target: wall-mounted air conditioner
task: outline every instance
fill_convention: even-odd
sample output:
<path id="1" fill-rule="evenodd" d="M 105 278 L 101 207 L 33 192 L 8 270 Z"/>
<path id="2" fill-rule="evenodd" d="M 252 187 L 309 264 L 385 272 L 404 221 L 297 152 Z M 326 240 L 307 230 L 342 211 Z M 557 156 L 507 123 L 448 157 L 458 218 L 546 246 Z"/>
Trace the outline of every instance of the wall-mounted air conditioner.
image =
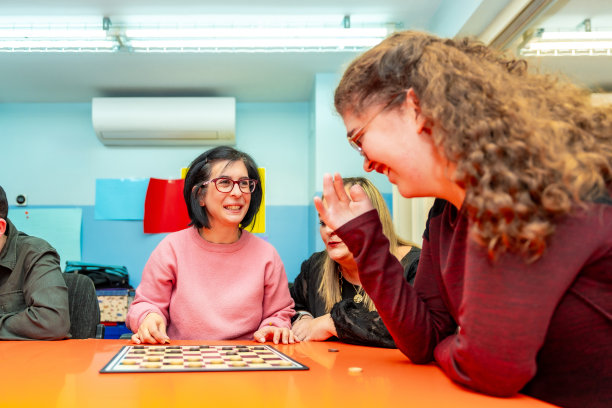
<path id="1" fill-rule="evenodd" d="M 235 143 L 235 98 L 225 97 L 113 97 L 109 98 L 92 98 L 92 121 L 95 132 L 100 141 L 106 145 L 140 146 L 181 145 L 215 145 Z"/>

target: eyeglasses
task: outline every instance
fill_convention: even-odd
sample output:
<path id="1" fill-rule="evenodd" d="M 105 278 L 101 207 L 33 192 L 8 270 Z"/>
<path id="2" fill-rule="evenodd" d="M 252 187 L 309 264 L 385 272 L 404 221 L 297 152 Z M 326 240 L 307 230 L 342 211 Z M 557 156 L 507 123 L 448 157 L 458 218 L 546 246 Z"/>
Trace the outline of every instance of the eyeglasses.
<path id="1" fill-rule="evenodd" d="M 236 183 L 242 193 L 252 193 L 255 189 L 258 181 L 254 179 L 245 178 L 235 181 L 228 177 L 220 177 L 218 178 L 212 179 L 201 184 L 200 187 L 203 187 L 211 182 L 215 184 L 216 189 L 220 192 L 224 193 L 228 193 L 232 191 Z"/>
<path id="2" fill-rule="evenodd" d="M 361 155 L 367 159 L 367 155 L 363 152 L 362 145 L 360 140 L 365 133 L 366 129 L 373 121 L 376 117 L 393 105 L 406 95 L 407 92 L 403 91 L 397 95 L 378 112 L 369 119 L 366 124 L 359 128 L 353 130 L 347 133 L 347 138 L 350 145 Z"/>

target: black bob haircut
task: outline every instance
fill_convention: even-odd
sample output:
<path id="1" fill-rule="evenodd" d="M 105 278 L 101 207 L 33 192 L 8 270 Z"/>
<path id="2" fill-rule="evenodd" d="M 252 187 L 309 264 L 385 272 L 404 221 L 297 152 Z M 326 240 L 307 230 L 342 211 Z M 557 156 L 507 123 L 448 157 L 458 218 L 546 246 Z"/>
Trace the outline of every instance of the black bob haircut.
<path id="1" fill-rule="evenodd" d="M 251 194 L 251 199 L 249 207 L 245 216 L 241 222 L 241 227 L 243 228 L 250 224 L 255 217 L 260 207 L 263 196 L 263 192 L 261 180 L 255 161 L 247 154 L 228 146 L 218 146 L 203 153 L 191 162 L 185 179 L 184 190 L 184 197 L 188 212 L 191 221 L 190 225 L 200 228 L 211 228 L 206 209 L 200 205 L 199 194 L 200 190 L 206 191 L 211 185 L 207 185 L 199 189 L 200 184 L 209 180 L 211 176 L 211 171 L 212 167 L 216 162 L 223 161 L 235 162 L 239 160 L 245 164 L 248 173 L 248 177 L 257 181 L 255 189 Z"/>
<path id="2" fill-rule="evenodd" d="M 8 213 L 8 203 L 4 189 L 0 186 L 0 218 L 4 219 L 6 220 Z"/>

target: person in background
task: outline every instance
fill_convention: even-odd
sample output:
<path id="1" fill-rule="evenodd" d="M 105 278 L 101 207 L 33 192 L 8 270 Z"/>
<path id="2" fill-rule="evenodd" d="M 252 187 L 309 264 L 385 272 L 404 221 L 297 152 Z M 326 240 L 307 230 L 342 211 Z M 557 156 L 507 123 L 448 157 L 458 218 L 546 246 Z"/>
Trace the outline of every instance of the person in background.
<path id="1" fill-rule="evenodd" d="M 18 231 L 8 217 L 8 203 L 4 189 L 0 185 L 0 340 L 55 340 L 67 338 L 69 334 L 70 324 L 68 290 L 62 275 L 59 256 L 53 247 L 43 240 Z"/>
<path id="2" fill-rule="evenodd" d="M 363 345 L 394 348 L 395 344 L 377 312 L 373 302 L 361 287 L 357 264 L 348 248 L 329 226 L 320 220 L 320 233 L 326 249 L 315 253 L 307 260 L 302 263 L 301 270 L 290 290 L 297 314 L 294 318 L 293 327 L 294 335 L 301 341 L 316 340 L 325 340 L 334 336 L 343 342 Z M 390 240 L 390 253 L 394 255 L 403 268 L 405 279 L 412 284 L 416 273 L 420 251 L 417 246 L 400 238 L 395 234 L 390 213 L 381 194 L 368 179 L 361 177 L 343 179 L 345 190 L 354 185 L 360 185 L 376 209 L 382 225 L 384 235 Z"/>
<path id="3" fill-rule="evenodd" d="M 321 221 L 330 226 L 351 251 L 358 266 L 360 280 L 400 350 L 416 365 L 435 361 L 452 380 L 478 391 L 497 396 L 511 396 L 520 392 L 563 407 L 609 407 L 612 400 L 612 120 L 612 106 L 592 106 L 589 93 L 549 76 L 528 72 L 526 61 L 513 59 L 470 39 L 443 39 L 424 33 L 408 31 L 395 33 L 350 63 L 335 92 L 335 106 L 345 123 L 349 143 L 363 155 L 364 169 L 384 173 L 404 197 L 437 196 L 428 218 L 414 288 L 407 283 L 395 257 L 389 253 L 389 244 L 376 211 L 361 187 L 353 186 L 347 195 L 340 176 L 324 175 L 323 198 L 314 198 Z"/>
<path id="4" fill-rule="evenodd" d="M 220 146 L 204 152 L 191 163 L 185 180 L 184 197 L 192 224 L 189 228 L 167 235 L 152 253 L 144 268 L 142 280 L 135 293 L 135 298 L 128 311 L 126 324 L 133 332 L 132 341 L 136 343 L 165 343 L 172 339 L 239 340 L 254 339 L 261 342 L 271 340 L 275 343 L 293 343 L 294 339 L 290 327 L 294 303 L 289 294 L 287 277 L 280 257 L 272 246 L 244 229 L 254 218 L 261 204 L 263 192 L 256 164 L 249 155 L 227 146 Z"/>

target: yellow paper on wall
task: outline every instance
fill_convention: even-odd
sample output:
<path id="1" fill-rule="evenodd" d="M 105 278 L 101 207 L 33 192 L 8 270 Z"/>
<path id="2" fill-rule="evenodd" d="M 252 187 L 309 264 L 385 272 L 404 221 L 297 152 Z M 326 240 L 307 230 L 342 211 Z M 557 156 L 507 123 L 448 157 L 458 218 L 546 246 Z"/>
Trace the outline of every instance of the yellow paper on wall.
<path id="1" fill-rule="evenodd" d="M 265 168 L 257 168 L 260 176 L 262 189 L 262 201 L 259 209 L 254 219 L 245 229 L 253 233 L 265 233 L 265 172 Z"/>

